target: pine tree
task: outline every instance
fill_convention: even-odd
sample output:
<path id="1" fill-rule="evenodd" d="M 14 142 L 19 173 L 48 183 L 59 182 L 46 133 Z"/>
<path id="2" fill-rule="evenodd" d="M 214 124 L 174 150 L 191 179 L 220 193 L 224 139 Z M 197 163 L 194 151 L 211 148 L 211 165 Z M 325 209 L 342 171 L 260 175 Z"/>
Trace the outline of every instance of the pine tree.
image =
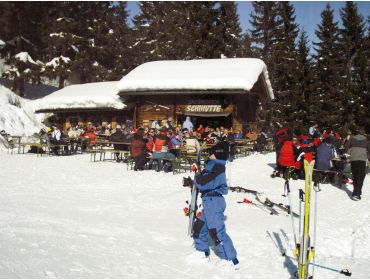
<path id="1" fill-rule="evenodd" d="M 274 89 L 277 100 L 274 104 L 276 109 L 277 117 L 282 123 L 290 125 L 297 125 L 296 122 L 301 122 L 302 112 L 299 111 L 299 106 L 302 101 L 301 98 L 301 94 L 298 90 L 298 84 L 296 74 L 298 67 L 296 53 L 296 42 L 298 35 L 298 26 L 295 22 L 294 7 L 288 2 L 278 2 L 276 10 L 276 21 L 275 42 L 271 48 L 271 59 L 270 68 L 272 84 Z"/>
<path id="2" fill-rule="evenodd" d="M 223 33 L 219 35 L 223 40 L 223 45 L 221 50 L 221 54 L 225 55 L 227 57 L 240 57 L 242 53 L 242 49 L 241 45 L 242 39 L 241 31 L 238 14 L 237 13 L 237 4 L 231 0 L 226 2 L 222 1 L 219 8 L 219 18 L 218 25 L 221 27 L 220 30 Z"/>
<path id="3" fill-rule="evenodd" d="M 156 2 L 146 1 L 140 1 L 139 5 L 140 7 L 140 13 L 134 17 L 134 35 L 136 40 L 132 46 L 134 50 L 136 59 L 135 64 L 139 65 L 145 62 L 156 60 L 155 57 L 158 56 L 154 53 L 159 51 L 158 40 L 156 37 L 156 30 L 158 25 L 156 19 Z"/>
<path id="4" fill-rule="evenodd" d="M 345 94 L 341 83 L 340 70 L 340 60 L 338 52 L 338 23 L 334 22 L 333 11 L 328 3 L 326 7 L 321 14 L 321 21 L 315 33 L 319 40 L 319 42 L 314 42 L 314 48 L 316 52 L 315 59 L 315 77 L 317 84 L 315 91 L 314 101 L 316 105 L 315 114 L 317 121 L 320 126 L 333 127 L 341 126 L 343 110 L 341 102 Z"/>
<path id="5" fill-rule="evenodd" d="M 216 2 L 198 1 L 200 2 L 189 2 L 189 23 L 191 23 L 190 29 L 186 30 L 190 34 L 192 35 L 192 45 L 191 52 L 189 53 L 192 58 L 220 58 L 223 45 L 223 39 L 220 34 L 222 34 L 221 27 L 217 24 L 219 15 L 216 6 Z"/>
<path id="6" fill-rule="evenodd" d="M 250 20 L 251 28 L 249 32 L 251 39 L 252 53 L 258 58 L 263 60 L 267 66 L 271 83 L 275 93 L 277 90 L 274 84 L 273 55 L 273 49 L 277 39 L 276 37 L 278 24 L 277 19 L 277 12 L 278 6 L 277 2 L 253 1 L 252 3 L 253 9 Z M 275 94 L 275 102 L 271 106 L 271 114 L 268 115 L 268 122 L 278 123 L 281 121 L 279 118 L 282 112 L 279 105 L 277 95 Z"/>
<path id="7" fill-rule="evenodd" d="M 243 34 L 242 33 L 241 44 L 241 52 L 240 56 L 242 57 L 253 58 L 258 58 L 258 54 L 257 54 L 253 51 L 252 44 L 252 39 L 249 33 L 247 32 Z"/>
<path id="8" fill-rule="evenodd" d="M 357 6 L 354 2 L 347 1 L 344 6 L 340 11 L 343 27 L 339 33 L 339 38 L 338 47 L 341 59 L 341 71 L 344 94 L 342 100 L 343 116 L 343 125 L 349 125 L 352 123 L 362 124 L 366 114 L 368 113 L 365 108 L 365 97 L 368 92 L 368 85 L 366 85 L 366 61 L 367 61 L 365 53 L 365 23 L 362 16 L 358 14 Z"/>
<path id="9" fill-rule="evenodd" d="M 370 112 L 370 95 L 369 91 L 370 79 L 370 60 L 366 59 L 367 64 L 366 62 L 365 80 L 365 84 L 367 88 L 367 90 L 365 98 L 365 102 L 364 104 L 366 112 Z M 367 20 L 367 24 L 368 26 L 366 39 L 365 46 L 365 58 L 369 58 L 370 56 L 370 16 L 368 16 Z M 367 134 L 370 134 L 370 114 L 366 114 L 364 120 L 364 124 L 366 131 Z"/>
<path id="10" fill-rule="evenodd" d="M 263 1 L 253 1 L 252 4 L 253 8 L 253 12 L 251 14 L 251 21 L 250 19 L 251 28 L 249 32 L 252 39 L 253 50 L 267 65 L 268 69 L 270 69 L 272 56 L 272 52 L 273 46 L 276 41 L 276 30 L 277 26 L 276 19 L 277 15 L 276 13 L 277 7 L 277 3 L 272 1 L 271 2 Z"/>
<path id="11" fill-rule="evenodd" d="M 72 62 L 75 58 L 78 52 L 76 45 L 76 37 L 74 33 L 75 20 L 74 16 L 78 13 L 77 7 L 74 3 L 68 2 L 48 2 L 49 7 L 48 12 L 47 25 L 45 23 L 43 39 L 47 46 L 47 57 L 44 58 L 46 62 L 43 74 L 46 77 L 52 79 L 58 79 L 58 87 L 63 88 L 66 81 L 72 72 Z"/>
<path id="12" fill-rule="evenodd" d="M 313 64 L 312 59 L 310 55 L 310 48 L 306 33 L 305 31 L 302 31 L 298 42 L 297 51 L 297 69 L 296 73 L 297 83 L 297 91 L 300 101 L 298 104 L 298 113 L 297 118 L 302 119 L 303 126 L 307 126 L 312 122 L 316 122 L 315 109 L 315 100 L 313 99 L 314 87 L 314 78 L 312 66 Z"/>
<path id="13" fill-rule="evenodd" d="M 119 80 L 137 65 L 134 65 L 134 54 L 132 48 L 134 38 L 132 30 L 129 27 L 127 21 L 128 17 L 127 6 L 127 2 L 118 2 L 118 5 L 113 5 L 111 11 L 109 15 L 109 21 L 112 22 L 112 26 L 109 30 L 107 36 L 108 43 L 111 53 L 112 58 L 107 66 L 108 70 L 108 80 Z"/>
<path id="14" fill-rule="evenodd" d="M 4 57 L 5 55 L 7 64 L 10 65 L 10 70 L 2 74 L 6 77 L 13 80 L 13 91 L 22 96 L 24 95 L 24 83 L 27 81 L 36 82 L 40 82 L 40 66 L 42 63 L 37 59 L 42 45 L 41 40 L 41 25 L 40 20 L 42 16 L 42 3 L 38 2 L 33 3 L 29 2 L 3 2 L 0 6 L 2 10 L 2 30 L 1 35 L 6 43 L 6 47 L 2 51 Z M 26 57 L 31 57 L 33 59 L 22 59 Z"/>

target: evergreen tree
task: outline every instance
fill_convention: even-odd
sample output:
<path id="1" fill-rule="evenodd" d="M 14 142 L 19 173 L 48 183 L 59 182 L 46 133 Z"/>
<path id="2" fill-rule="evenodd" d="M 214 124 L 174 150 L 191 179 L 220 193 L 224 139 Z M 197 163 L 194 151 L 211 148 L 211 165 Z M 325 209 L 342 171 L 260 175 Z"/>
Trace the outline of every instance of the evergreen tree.
<path id="1" fill-rule="evenodd" d="M 342 113 L 343 115 L 342 101 L 344 94 L 343 85 L 341 84 L 340 69 L 340 60 L 338 50 L 338 23 L 334 22 L 333 11 L 328 3 L 326 7 L 321 14 L 321 21 L 315 33 L 319 40 L 319 42 L 314 42 L 314 48 L 316 52 L 315 59 L 315 78 L 317 82 L 317 86 L 315 90 L 315 95 L 313 98 L 316 105 L 314 113 L 320 126 L 333 127 L 341 126 L 342 120 Z"/>
<path id="2" fill-rule="evenodd" d="M 76 15 L 78 13 L 77 6 L 71 2 L 48 2 L 49 7 L 48 22 L 44 27 L 44 34 L 43 39 L 47 45 L 47 56 L 44 61 L 47 61 L 46 66 L 43 72 L 43 75 L 51 79 L 58 79 L 58 87 L 63 89 L 66 80 L 72 74 L 72 62 L 75 58 L 78 52 L 79 51 L 75 45 L 77 44 L 76 39 L 77 38 L 74 32 L 76 18 L 75 20 L 73 13 L 74 10 Z"/>
<path id="3" fill-rule="evenodd" d="M 296 74 L 297 82 L 297 91 L 299 98 L 300 102 L 298 104 L 298 113 L 297 118 L 301 119 L 304 125 L 302 126 L 307 126 L 311 122 L 316 122 L 315 109 L 315 100 L 313 99 L 314 85 L 314 78 L 312 66 L 313 64 L 312 59 L 310 55 L 310 49 L 308 39 L 305 31 L 302 31 L 298 42 L 297 51 L 297 70 Z"/>
<path id="4" fill-rule="evenodd" d="M 253 51 L 252 44 L 252 39 L 249 33 L 247 31 L 246 33 L 242 35 L 241 42 L 241 52 L 240 56 L 242 57 L 253 58 L 258 58 L 258 54 L 257 54 Z"/>
<path id="5" fill-rule="evenodd" d="M 10 70 L 2 74 L 6 77 L 13 80 L 12 90 L 23 97 L 24 93 L 24 81 L 39 82 L 40 78 L 40 68 L 41 62 L 38 61 L 38 58 L 42 44 L 41 41 L 41 21 L 43 8 L 41 2 L 2 2 L 0 7 L 2 11 L 1 22 L 2 26 L 1 37 L 6 42 L 6 46 L 2 49 L 2 53 L 5 58 L 8 65 L 10 66 Z M 32 59 L 22 59 L 26 57 L 32 57 Z"/>
<path id="6" fill-rule="evenodd" d="M 159 50 L 158 40 L 156 34 L 158 31 L 158 21 L 156 18 L 156 2 L 146 1 L 140 1 L 139 5 L 140 7 L 140 13 L 133 19 L 134 25 L 134 34 L 136 39 L 133 45 L 134 52 L 137 60 L 134 63 L 138 65 L 149 61 L 156 60 L 155 58 Z"/>
<path id="7" fill-rule="evenodd" d="M 219 14 L 216 6 L 217 2 L 202 1 L 197 2 L 189 2 L 187 11 L 189 18 L 188 20 L 190 28 L 186 30 L 191 37 L 191 50 L 189 54 L 191 58 L 220 58 L 223 46 L 223 39 L 221 36 L 221 27 L 217 23 L 219 19 Z"/>
<path id="8" fill-rule="evenodd" d="M 365 80 L 365 84 L 367 88 L 367 90 L 365 98 L 365 102 L 364 104 L 366 112 L 370 112 L 370 95 L 369 91 L 370 79 L 370 60 L 366 59 L 367 64 L 366 62 Z M 365 58 L 369 58 L 370 56 L 370 16 L 368 16 L 367 20 L 367 24 L 368 26 L 366 39 L 365 46 Z M 367 134 L 370 134 L 370 114 L 367 113 L 365 116 L 364 123 L 365 129 L 366 127 Z"/>
<path id="9" fill-rule="evenodd" d="M 119 80 L 137 65 L 134 65 L 134 54 L 132 48 L 134 36 L 132 31 L 129 27 L 127 21 L 128 17 L 127 6 L 127 2 L 118 2 L 118 4 L 113 6 L 110 14 L 109 15 L 110 19 L 109 19 L 112 23 L 112 28 L 108 31 L 107 38 L 112 58 L 109 65 L 107 65 L 108 71 L 108 80 Z"/>
<path id="10" fill-rule="evenodd" d="M 273 46 L 276 41 L 276 30 L 277 26 L 276 19 L 277 15 L 276 13 L 277 7 L 277 3 L 272 1 L 271 2 L 263 1 L 252 1 L 253 10 L 250 21 L 251 27 L 249 31 L 252 40 L 252 44 L 253 50 L 267 65 L 268 69 L 270 69 L 272 57 L 272 52 Z"/>
<path id="11" fill-rule="evenodd" d="M 339 33 L 339 38 L 338 47 L 341 59 L 341 68 L 342 82 L 344 93 L 342 97 L 343 119 L 343 124 L 348 125 L 355 122 L 358 124 L 362 124 L 366 114 L 369 114 L 365 107 L 365 97 L 368 93 L 368 84 L 366 84 L 366 67 L 365 42 L 365 23 L 362 16 L 358 14 L 357 6 L 354 2 L 347 1 L 344 6 L 340 11 L 343 27 Z"/>
<path id="12" fill-rule="evenodd" d="M 237 12 L 237 4 L 232 1 L 221 1 L 219 9 L 219 19 L 218 23 L 221 32 L 220 36 L 223 40 L 223 45 L 221 50 L 221 54 L 225 55 L 227 57 L 240 57 L 242 54 L 242 49 L 241 45 L 242 40 L 241 29 Z"/>
<path id="13" fill-rule="evenodd" d="M 297 125 L 296 122 L 302 122 L 302 112 L 299 107 L 302 101 L 301 96 L 301 92 L 298 91 L 298 83 L 296 74 L 298 69 L 296 50 L 296 42 L 298 35 L 298 26 L 295 22 L 294 7 L 288 2 L 278 2 L 276 9 L 276 20 L 275 43 L 271 48 L 271 61 L 269 70 L 272 74 L 271 79 L 277 100 L 274 104 L 276 115 L 276 116 L 282 123 L 290 125 Z"/>

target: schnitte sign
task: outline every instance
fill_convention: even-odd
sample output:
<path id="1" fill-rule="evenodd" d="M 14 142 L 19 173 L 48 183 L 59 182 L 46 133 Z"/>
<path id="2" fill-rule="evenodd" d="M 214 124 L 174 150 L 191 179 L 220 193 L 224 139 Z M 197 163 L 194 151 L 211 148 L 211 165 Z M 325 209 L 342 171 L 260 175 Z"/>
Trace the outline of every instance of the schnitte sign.
<path id="1" fill-rule="evenodd" d="M 211 113 L 218 112 L 222 112 L 222 108 L 221 105 L 187 105 L 185 110 L 187 111 L 185 112 L 207 112 Z"/>

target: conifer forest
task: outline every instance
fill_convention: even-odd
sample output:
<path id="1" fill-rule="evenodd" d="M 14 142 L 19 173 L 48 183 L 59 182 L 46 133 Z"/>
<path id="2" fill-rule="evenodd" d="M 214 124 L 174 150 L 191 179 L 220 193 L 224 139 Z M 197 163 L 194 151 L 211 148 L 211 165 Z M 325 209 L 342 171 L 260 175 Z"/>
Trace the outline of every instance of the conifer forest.
<path id="1" fill-rule="evenodd" d="M 40 84 L 54 79 L 61 89 L 68 83 L 81 83 L 118 80 L 142 63 L 158 60 L 179 60 L 245 57 L 260 58 L 266 63 L 275 98 L 269 111 L 271 125 L 277 124 L 305 128 L 314 123 L 337 130 L 356 124 L 370 131 L 370 102 L 369 91 L 370 69 L 370 16 L 364 17 L 360 15 L 356 3 L 347 1 L 340 11 L 340 24 L 334 20 L 333 11 L 329 2 L 321 14 L 321 22 L 316 26 L 315 33 L 319 40 L 310 42 L 306 33 L 297 23 L 293 3 L 280 1 L 252 2 L 253 9 L 249 19 L 251 27 L 244 33 L 241 28 L 236 2 L 207 1 L 145 1 L 139 2 L 139 12 L 130 23 L 127 2 L 110 2 L 106 1 L 86 2 L 75 1 L 33 2 L 4 2 L 0 3 L 0 57 L 8 66 L 1 76 L 14 82 L 14 91 L 22 97 L 25 83 Z M 27 59 L 19 59 L 20 54 L 27 54 Z"/>

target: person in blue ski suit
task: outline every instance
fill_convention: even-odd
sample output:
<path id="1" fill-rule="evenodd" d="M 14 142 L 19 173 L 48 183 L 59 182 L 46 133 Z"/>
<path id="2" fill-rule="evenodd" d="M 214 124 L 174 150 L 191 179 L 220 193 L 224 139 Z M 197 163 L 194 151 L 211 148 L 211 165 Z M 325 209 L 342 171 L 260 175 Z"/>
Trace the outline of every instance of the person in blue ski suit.
<path id="1" fill-rule="evenodd" d="M 228 194 L 228 189 L 225 170 L 226 168 L 226 161 L 228 157 L 228 142 L 221 142 L 210 149 L 209 158 L 206 162 L 205 168 L 202 172 L 195 174 L 194 183 L 201 194 L 203 208 L 201 217 L 195 221 L 193 237 L 195 242 L 195 247 L 197 251 L 203 252 L 207 258 L 210 253 L 210 244 L 209 236 L 213 242 L 216 248 L 216 254 L 222 259 L 232 261 L 234 265 L 238 264 L 237 254 L 232 241 L 226 231 L 224 220 L 224 213 L 226 206 L 224 195 Z"/>

